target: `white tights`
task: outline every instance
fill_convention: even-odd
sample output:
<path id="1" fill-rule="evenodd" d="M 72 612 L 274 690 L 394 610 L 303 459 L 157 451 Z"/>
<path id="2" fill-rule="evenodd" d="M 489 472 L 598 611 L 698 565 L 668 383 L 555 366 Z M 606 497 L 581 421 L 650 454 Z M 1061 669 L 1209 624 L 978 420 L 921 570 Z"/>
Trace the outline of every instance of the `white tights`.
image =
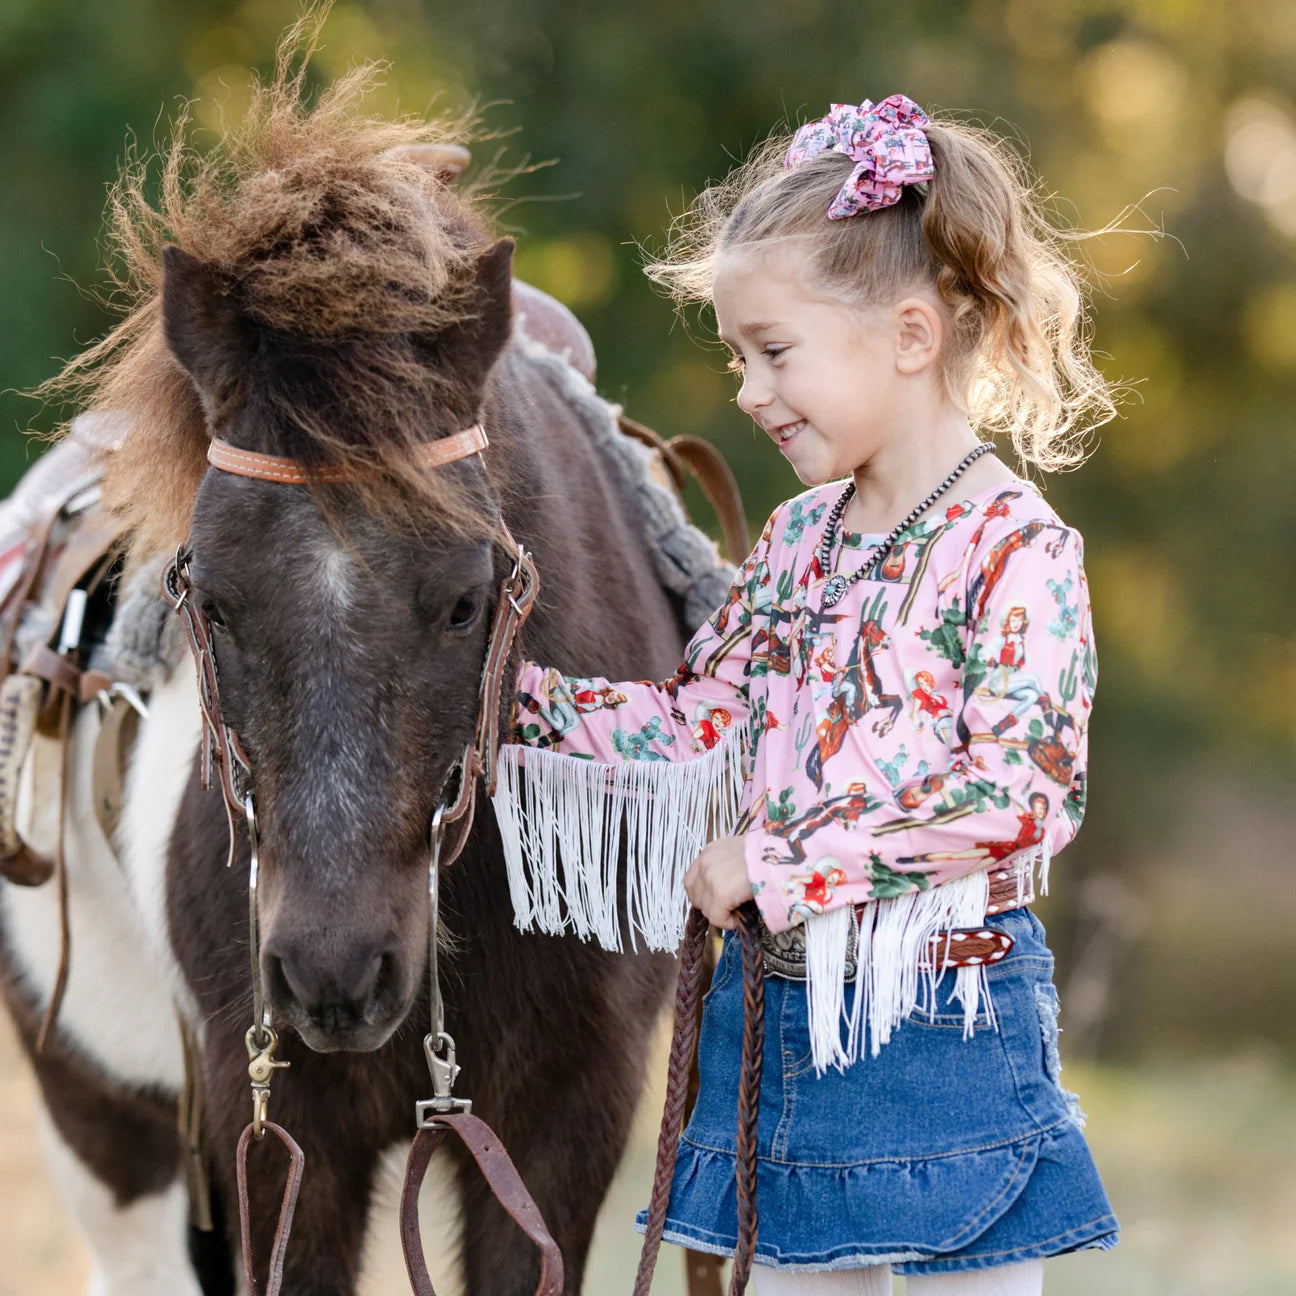
<path id="1" fill-rule="evenodd" d="M 791 1272 L 758 1265 L 752 1269 L 757 1296 L 892 1296 L 890 1266 L 884 1265 L 861 1269 L 806 1273 Z M 1041 1296 L 1043 1280 L 1043 1260 L 1037 1260 L 998 1268 L 907 1277 L 908 1296 Z"/>

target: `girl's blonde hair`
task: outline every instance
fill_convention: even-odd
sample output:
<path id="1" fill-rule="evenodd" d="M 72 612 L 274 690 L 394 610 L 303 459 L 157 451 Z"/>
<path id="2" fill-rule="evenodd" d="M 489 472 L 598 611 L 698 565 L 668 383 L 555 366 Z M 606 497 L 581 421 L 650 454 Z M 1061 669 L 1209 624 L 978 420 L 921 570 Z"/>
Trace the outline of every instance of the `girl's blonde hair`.
<path id="1" fill-rule="evenodd" d="M 814 279 L 831 295 L 855 306 L 886 305 L 923 284 L 932 285 L 950 312 L 954 330 L 942 358 L 942 376 L 951 399 L 988 433 L 1007 433 L 1022 461 L 1048 471 L 1074 466 L 1084 458 L 1086 434 L 1115 417 L 1115 391 L 1091 361 L 1082 277 L 1063 244 L 1077 235 L 1056 231 L 1045 221 L 1021 161 L 991 132 L 939 119 L 926 127 L 935 173 L 924 189 L 907 185 L 896 205 L 831 221 L 826 210 L 855 164 L 842 153 L 827 150 L 789 170 L 783 164 L 792 136 L 771 137 L 722 183 L 707 188 L 674 224 L 665 254 L 649 262 L 645 272 L 681 306 L 710 299 L 715 262 L 720 255 L 779 244 L 804 243 Z"/>

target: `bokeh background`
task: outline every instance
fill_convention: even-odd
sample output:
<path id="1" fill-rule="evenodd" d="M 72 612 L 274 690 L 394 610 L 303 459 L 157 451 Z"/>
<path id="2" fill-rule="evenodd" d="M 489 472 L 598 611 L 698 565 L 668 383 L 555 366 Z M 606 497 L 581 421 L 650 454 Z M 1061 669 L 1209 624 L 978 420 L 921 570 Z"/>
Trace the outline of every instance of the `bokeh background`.
<path id="1" fill-rule="evenodd" d="M 323 81 L 362 57 L 392 60 L 379 108 L 420 113 L 478 105 L 495 140 L 476 145 L 477 156 L 527 168 L 506 186 L 499 224 L 519 238 L 518 272 L 575 308 L 599 350 L 601 391 L 665 434 L 700 432 L 730 456 L 757 524 L 797 483 L 732 403 L 733 382 L 701 323 L 684 329 L 641 275 L 639 243 L 659 243 L 674 211 L 778 122 L 822 115 L 828 102 L 895 92 L 994 126 L 1014 139 L 1052 195 L 1057 221 L 1092 230 L 1119 218 L 1167 236 L 1112 235 L 1081 245 L 1093 281 L 1094 346 L 1109 377 L 1134 381 L 1134 393 L 1081 470 L 1049 483 L 1050 500 L 1085 535 L 1101 668 L 1087 825 L 1054 872 L 1054 896 L 1040 908 L 1057 946 L 1066 1063 L 1090 1113 L 1090 1133 L 1125 1232 L 1118 1252 L 1057 1262 L 1049 1292 L 1274 1294 L 1296 1292 L 1296 997 L 1293 774 L 1296 770 L 1296 434 L 1296 5 L 1279 0 L 913 0 L 899 7 L 815 0 L 640 0 L 632 4 L 544 0 L 368 0 L 334 6 L 314 68 Z M 185 99 L 206 128 L 245 102 L 250 68 L 267 68 L 278 33 L 297 15 L 295 0 L 0 0 L 0 386 L 0 487 L 8 488 L 39 449 L 23 433 L 53 427 L 59 415 L 20 396 L 106 327 L 110 318 L 93 298 L 103 198 L 131 135 L 147 148 Z M 27 1076 L 7 1036 L 0 1040 L 0 1295 L 78 1292 L 80 1258 L 39 1177 Z M 634 1249 L 623 1220 L 646 1180 L 647 1122 L 602 1235 L 590 1292 L 626 1288 Z M 672 1291 L 676 1265 L 664 1264 L 660 1290 Z"/>

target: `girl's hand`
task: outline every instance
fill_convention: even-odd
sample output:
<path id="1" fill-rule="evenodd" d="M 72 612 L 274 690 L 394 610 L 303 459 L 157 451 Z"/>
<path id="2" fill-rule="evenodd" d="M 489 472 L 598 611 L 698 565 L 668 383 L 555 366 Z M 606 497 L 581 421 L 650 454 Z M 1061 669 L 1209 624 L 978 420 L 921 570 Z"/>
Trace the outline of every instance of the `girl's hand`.
<path id="1" fill-rule="evenodd" d="M 733 911 L 752 898 L 754 893 L 746 868 L 743 838 L 739 836 L 720 839 L 707 845 L 690 866 L 685 876 L 684 884 L 689 900 L 716 926 L 726 930 L 737 929 Z"/>

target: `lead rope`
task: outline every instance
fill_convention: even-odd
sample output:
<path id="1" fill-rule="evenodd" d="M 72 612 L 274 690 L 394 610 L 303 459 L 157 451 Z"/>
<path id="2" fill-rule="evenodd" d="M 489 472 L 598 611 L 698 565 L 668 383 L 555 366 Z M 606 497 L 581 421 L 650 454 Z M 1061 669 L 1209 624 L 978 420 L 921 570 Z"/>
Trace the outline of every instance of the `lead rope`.
<path id="1" fill-rule="evenodd" d="M 684 1121 L 690 1066 L 697 1047 L 699 987 L 709 924 L 698 908 L 690 909 L 681 950 L 667 1083 L 645 1239 L 632 1296 L 648 1296 L 664 1230 L 677 1149 Z M 764 966 L 757 911 L 753 901 L 736 911 L 742 956 L 744 987 L 744 1021 L 742 1062 L 739 1086 L 736 1158 L 737 1234 L 729 1296 L 739 1296 L 746 1291 L 757 1242 L 756 1153 L 764 1039 Z"/>

